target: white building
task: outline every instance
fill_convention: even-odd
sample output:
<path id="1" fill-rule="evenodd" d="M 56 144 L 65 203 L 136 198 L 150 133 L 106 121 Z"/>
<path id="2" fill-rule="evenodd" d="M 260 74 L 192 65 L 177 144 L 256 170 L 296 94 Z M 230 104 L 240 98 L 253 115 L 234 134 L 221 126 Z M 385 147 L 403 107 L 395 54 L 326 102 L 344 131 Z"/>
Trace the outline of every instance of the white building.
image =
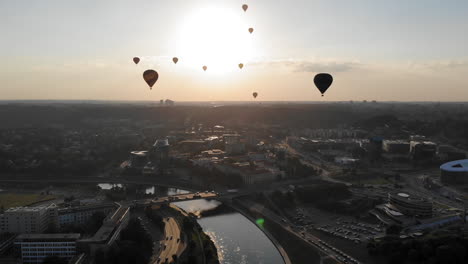
<path id="1" fill-rule="evenodd" d="M 15 240 L 14 244 L 19 247 L 21 255 L 22 263 L 28 264 L 31 263 L 42 263 L 44 259 L 50 256 L 56 256 L 64 259 L 69 260 L 76 255 L 76 241 L 80 238 L 80 234 L 71 233 L 69 234 L 20 234 Z"/>
<path id="2" fill-rule="evenodd" d="M 42 233 L 50 227 L 58 228 L 58 213 L 57 206 L 54 204 L 48 206 L 34 207 L 21 207 L 11 208 L 7 210 L 2 214 L 0 214 L 0 232 L 6 232 L 18 234 L 20 233 L 24 233 L 28 234 L 33 233 Z"/>

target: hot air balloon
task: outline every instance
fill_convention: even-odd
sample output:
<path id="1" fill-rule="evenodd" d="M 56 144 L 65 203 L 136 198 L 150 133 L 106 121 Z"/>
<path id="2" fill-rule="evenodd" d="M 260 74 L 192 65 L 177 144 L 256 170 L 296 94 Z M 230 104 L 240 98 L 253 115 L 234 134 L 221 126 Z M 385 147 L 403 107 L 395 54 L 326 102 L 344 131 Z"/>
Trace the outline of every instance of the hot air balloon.
<path id="1" fill-rule="evenodd" d="M 242 8 L 244 11 L 245 13 L 247 11 L 248 7 L 247 3 L 246 5 L 245 3 L 242 7 Z"/>
<path id="2" fill-rule="evenodd" d="M 245 66 L 241 63 L 238 65 L 240 69 L 241 69 Z"/>
<path id="3" fill-rule="evenodd" d="M 254 99 L 256 99 L 258 95 L 258 94 L 259 93 L 255 92 L 251 95 L 253 95 Z"/>
<path id="4" fill-rule="evenodd" d="M 203 70 L 206 71 L 207 70 L 207 66 L 203 66 Z"/>
<path id="5" fill-rule="evenodd" d="M 174 64 L 178 64 L 177 63 L 179 59 L 176 57 L 174 57 L 173 60 Z"/>
<path id="6" fill-rule="evenodd" d="M 333 81 L 333 76 L 327 73 L 320 73 L 316 75 L 314 79 L 314 82 L 319 91 L 321 92 L 322 96 L 324 96 L 324 94 L 331 85 Z"/>
<path id="7" fill-rule="evenodd" d="M 136 57 L 134 57 L 133 60 L 134 63 L 137 64 L 140 62 L 140 58 Z"/>
<path id="8" fill-rule="evenodd" d="M 250 33 L 251 35 L 253 33 L 254 29 L 253 28 L 249 28 L 248 30 Z"/>
<path id="9" fill-rule="evenodd" d="M 159 75 L 158 74 L 155 70 L 149 69 L 150 70 L 146 70 L 143 74 L 143 78 L 149 86 L 151 90 L 154 84 L 155 84 L 158 79 Z"/>

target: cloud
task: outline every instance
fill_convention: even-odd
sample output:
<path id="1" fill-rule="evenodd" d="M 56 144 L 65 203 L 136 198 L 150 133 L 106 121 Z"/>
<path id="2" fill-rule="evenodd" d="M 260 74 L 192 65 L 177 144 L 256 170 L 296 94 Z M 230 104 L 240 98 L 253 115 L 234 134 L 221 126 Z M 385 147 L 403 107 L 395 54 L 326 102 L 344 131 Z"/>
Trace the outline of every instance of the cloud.
<path id="1" fill-rule="evenodd" d="M 295 72 L 347 72 L 362 66 L 362 64 L 357 62 L 339 62 L 333 61 L 335 62 L 313 62 L 310 61 L 306 62 L 302 62 L 295 65 Z"/>
<path id="2" fill-rule="evenodd" d="M 468 69 L 468 60 L 464 59 L 460 59 L 462 60 L 446 60 L 432 61 L 411 63 L 410 62 L 409 67 L 413 69 L 431 71 L 449 71 L 463 69 Z"/>
<path id="3" fill-rule="evenodd" d="M 307 72 L 329 72 L 334 73 L 343 72 L 347 72 L 355 69 L 364 66 L 363 64 L 357 61 L 323 60 L 303 60 L 287 59 L 282 60 L 274 60 L 258 61 L 253 63 L 254 66 L 258 66 L 279 67 L 283 67 L 290 68 L 292 72 L 302 73 Z"/>

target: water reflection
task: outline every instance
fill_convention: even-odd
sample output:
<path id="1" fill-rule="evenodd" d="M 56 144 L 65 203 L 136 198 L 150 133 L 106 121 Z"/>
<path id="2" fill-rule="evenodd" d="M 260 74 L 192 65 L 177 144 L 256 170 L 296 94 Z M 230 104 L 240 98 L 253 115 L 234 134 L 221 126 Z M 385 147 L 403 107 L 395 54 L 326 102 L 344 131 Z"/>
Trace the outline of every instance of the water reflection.
<path id="1" fill-rule="evenodd" d="M 242 215 L 236 212 L 230 212 L 214 216 L 204 217 L 197 220 L 203 229 L 211 238 L 215 243 L 218 250 L 218 254 L 221 264 L 277 264 L 284 264 L 282 258 L 275 246 L 258 227 L 247 219 Z M 189 212 L 196 213 L 200 211 L 213 209 L 221 203 L 215 201 L 199 200 L 174 203 L 178 206 Z"/>

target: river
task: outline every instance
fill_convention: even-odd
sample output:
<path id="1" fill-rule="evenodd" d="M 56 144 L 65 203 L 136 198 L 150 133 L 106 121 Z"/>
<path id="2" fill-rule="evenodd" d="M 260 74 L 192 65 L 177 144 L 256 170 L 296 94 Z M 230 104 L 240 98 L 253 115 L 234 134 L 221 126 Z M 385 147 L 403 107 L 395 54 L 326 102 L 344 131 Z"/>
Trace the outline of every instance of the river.
<path id="1" fill-rule="evenodd" d="M 239 213 L 233 211 L 219 215 L 199 218 L 198 222 L 203 229 L 205 233 L 209 235 L 214 242 L 218 250 L 218 255 L 221 264 L 284 264 L 283 259 L 274 245 L 268 238 L 255 224 L 251 222 L 245 217 Z M 178 202 L 174 204 L 189 212 L 196 213 L 200 211 L 211 209 L 221 204 L 216 201 L 199 200 L 197 201 Z"/>
<path id="2" fill-rule="evenodd" d="M 199 218 L 198 221 L 204 232 L 209 235 L 216 245 L 218 252 L 218 256 L 221 264 L 284 264 L 282 257 L 275 246 L 261 230 L 253 223 L 241 214 L 234 211 L 217 215 Z M 198 215 L 199 212 L 215 208 L 220 205 L 220 202 L 212 200 L 199 200 L 195 201 L 178 202 L 174 204 L 187 211 Z M 156 186 L 144 186 L 145 193 L 157 196 L 162 196 L 178 194 L 188 192 L 179 189 Z M 122 187 L 122 184 L 111 184 L 103 183 L 98 185 L 102 189 L 111 189 L 113 186 Z"/>

